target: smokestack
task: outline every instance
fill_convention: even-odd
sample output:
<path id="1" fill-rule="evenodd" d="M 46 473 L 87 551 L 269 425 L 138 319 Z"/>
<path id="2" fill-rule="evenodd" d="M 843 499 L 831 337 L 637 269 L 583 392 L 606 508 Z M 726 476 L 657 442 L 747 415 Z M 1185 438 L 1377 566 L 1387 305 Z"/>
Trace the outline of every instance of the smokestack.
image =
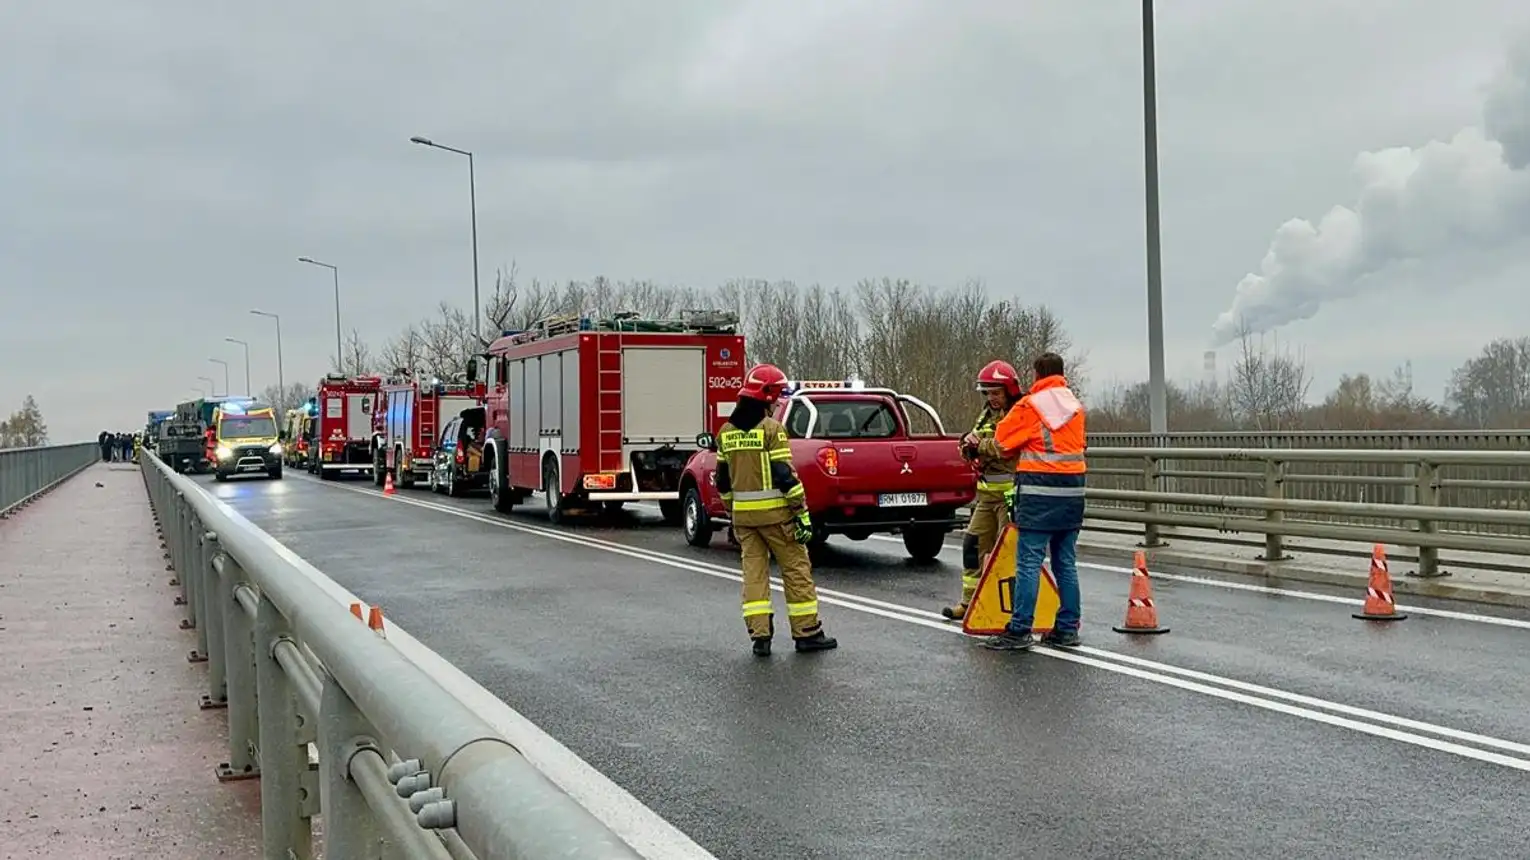
<path id="1" fill-rule="evenodd" d="M 1278 228 L 1257 272 L 1249 273 L 1238 283 L 1232 305 L 1212 324 L 1214 347 L 1235 341 L 1243 330 L 1255 334 L 1315 316 L 1324 304 L 1382 286 L 1382 278 L 1371 278 L 1400 260 L 1423 259 L 1456 249 L 1492 251 L 1524 236 L 1530 225 L 1530 108 L 1530 41 L 1514 45 L 1484 104 L 1482 126 L 1461 129 L 1448 141 L 1432 141 L 1418 149 L 1397 147 L 1358 154 L 1352 170 L 1361 190 L 1354 208 L 1336 205 L 1315 224 L 1297 217 Z"/>
<path id="2" fill-rule="evenodd" d="M 1214 385 L 1217 383 L 1216 362 L 1216 352 L 1213 350 L 1206 350 L 1203 355 L 1203 374 L 1204 380 L 1207 384 Z"/>

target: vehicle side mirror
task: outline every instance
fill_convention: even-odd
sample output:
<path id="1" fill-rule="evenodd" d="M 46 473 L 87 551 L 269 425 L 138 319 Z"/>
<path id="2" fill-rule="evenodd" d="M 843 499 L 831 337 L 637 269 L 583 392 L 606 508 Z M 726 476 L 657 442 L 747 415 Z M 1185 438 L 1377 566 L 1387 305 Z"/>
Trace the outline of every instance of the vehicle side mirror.
<path id="1" fill-rule="evenodd" d="M 696 444 L 698 448 L 711 451 L 716 451 L 716 438 L 710 433 L 703 432 L 696 437 Z"/>
<path id="2" fill-rule="evenodd" d="M 470 383 L 476 383 L 478 380 L 478 368 L 479 360 L 476 356 L 469 359 L 466 368 L 466 380 Z"/>

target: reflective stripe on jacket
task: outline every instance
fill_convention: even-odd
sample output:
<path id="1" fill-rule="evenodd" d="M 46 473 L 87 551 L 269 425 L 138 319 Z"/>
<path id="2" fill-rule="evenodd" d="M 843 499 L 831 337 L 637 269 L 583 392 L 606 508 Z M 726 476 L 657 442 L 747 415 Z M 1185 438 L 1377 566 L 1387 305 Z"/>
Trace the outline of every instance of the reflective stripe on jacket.
<path id="1" fill-rule="evenodd" d="M 719 477 L 726 477 L 718 484 L 724 503 L 730 507 L 733 524 L 746 527 L 784 523 L 805 506 L 805 492 L 792 464 L 790 445 L 784 428 L 777 420 L 767 417 L 754 427 L 746 431 L 725 423 L 718 436 Z"/>
<path id="2" fill-rule="evenodd" d="M 971 432 L 978 438 L 977 463 L 979 474 L 977 488 L 979 492 L 1000 496 L 1008 494 L 1013 490 L 1017 458 L 1013 456 L 1006 457 L 994 441 L 997 424 L 1003 416 L 1001 412 L 985 406 L 977 418 Z"/>
<path id="3" fill-rule="evenodd" d="M 1029 392 L 998 425 L 994 438 L 1000 449 L 1017 453 L 1015 522 L 1022 529 L 1048 531 L 1076 529 L 1083 525 L 1086 473 L 1086 420 L 1084 407 L 1067 386 L 1066 379 L 1059 375 L 1038 379 Z"/>

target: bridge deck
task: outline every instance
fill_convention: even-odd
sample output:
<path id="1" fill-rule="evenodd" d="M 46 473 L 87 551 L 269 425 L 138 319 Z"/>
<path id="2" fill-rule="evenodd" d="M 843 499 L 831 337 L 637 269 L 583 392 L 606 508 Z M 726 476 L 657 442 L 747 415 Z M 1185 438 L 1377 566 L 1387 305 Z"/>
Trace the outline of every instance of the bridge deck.
<path id="1" fill-rule="evenodd" d="M 0 727 L 10 799 L 1 818 L 8 836 L 5 857 L 259 857 L 259 782 L 217 783 L 214 766 L 228 757 L 222 711 L 199 711 L 198 699 L 205 690 L 205 669 L 185 659 L 195 644 L 192 634 L 178 629 L 180 618 L 140 474 L 135 466 L 96 464 L 0 526 L 0 702 Z"/>

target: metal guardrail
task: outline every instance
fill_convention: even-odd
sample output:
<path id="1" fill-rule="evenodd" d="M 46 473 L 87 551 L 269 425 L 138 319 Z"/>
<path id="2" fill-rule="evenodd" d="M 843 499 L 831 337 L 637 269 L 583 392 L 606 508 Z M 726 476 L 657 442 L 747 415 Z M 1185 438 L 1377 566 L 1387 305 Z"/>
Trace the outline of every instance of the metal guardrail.
<path id="1" fill-rule="evenodd" d="M 0 449 L 0 519 L 5 517 L 100 459 L 100 448 L 95 442 L 53 446 L 5 449 Z"/>
<path id="2" fill-rule="evenodd" d="M 187 478 L 173 473 L 154 453 L 145 450 L 141 469 L 188 615 L 182 626 L 196 631 L 198 647 L 188 659 L 207 662 L 209 691 L 201 706 L 228 710 L 229 761 L 219 766 L 219 780 L 260 778 L 263 856 L 267 860 L 313 857 L 312 818 L 322 815 L 324 855 L 328 860 L 385 857 L 527 860 L 556 857 L 634 860 L 640 855 L 555 785 L 484 721 L 325 592 L 312 576 L 277 553 L 272 539 Z M 309 744 L 318 747 L 318 766 L 310 766 Z"/>
<path id="3" fill-rule="evenodd" d="M 1163 546 L 1160 527 L 1173 526 L 1264 534 L 1264 561 L 1285 560 L 1283 538 L 1296 537 L 1387 544 L 1418 548 L 1419 576 L 1439 576 L 1439 549 L 1530 557 L 1530 451 L 1457 450 L 1261 449 L 1102 447 L 1089 445 L 1088 516 L 1093 519 L 1143 524 L 1144 546 Z"/>

